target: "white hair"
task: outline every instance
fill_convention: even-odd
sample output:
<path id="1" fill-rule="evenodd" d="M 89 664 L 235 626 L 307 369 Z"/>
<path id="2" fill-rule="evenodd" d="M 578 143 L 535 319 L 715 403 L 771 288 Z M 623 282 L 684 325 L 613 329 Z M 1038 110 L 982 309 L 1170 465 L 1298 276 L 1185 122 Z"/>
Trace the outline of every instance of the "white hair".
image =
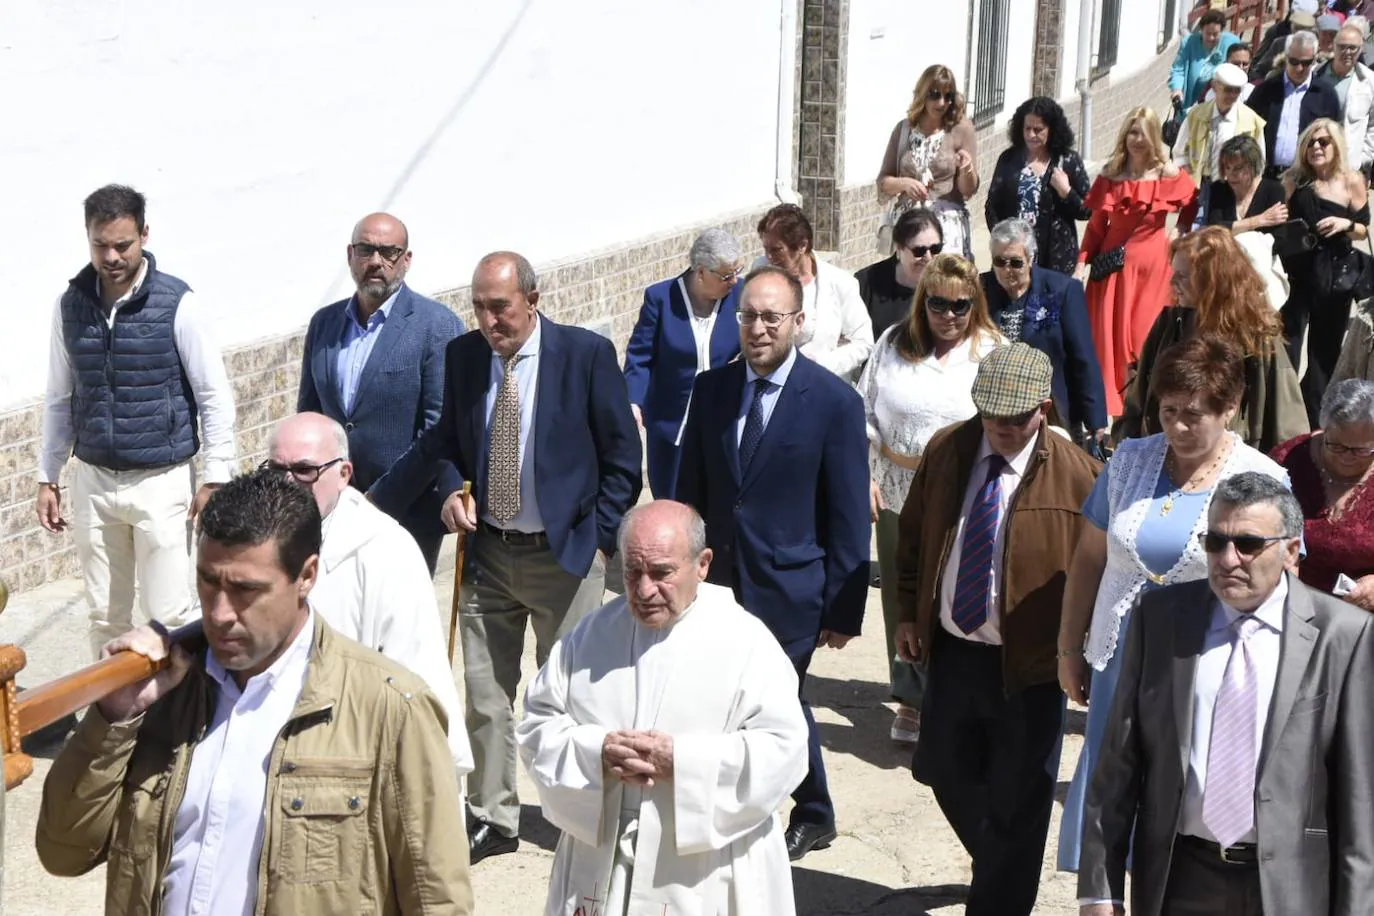
<path id="1" fill-rule="evenodd" d="M 709 228 L 702 232 L 696 239 L 691 247 L 689 257 L 691 266 L 713 270 L 736 265 L 743 259 L 740 243 L 734 235 L 720 228 Z"/>
<path id="2" fill-rule="evenodd" d="M 1320 408 L 1320 421 L 1323 428 L 1357 425 L 1374 425 L 1374 382 L 1353 378 L 1340 381 L 1329 387 L 1324 394 Z"/>
<path id="3" fill-rule="evenodd" d="M 1018 218 L 1009 218 L 997 223 L 992 229 L 990 235 L 990 248 L 995 252 L 1009 245 L 1019 243 L 1024 247 L 1027 259 L 1033 263 L 1037 254 L 1037 245 L 1034 230 L 1028 221 Z"/>
<path id="4" fill-rule="evenodd" d="M 1314 32 L 1306 30 L 1299 30 L 1289 35 L 1285 40 L 1284 51 L 1285 55 L 1291 55 L 1294 49 L 1307 48 L 1315 53 L 1319 45 L 1318 37 Z"/>
<path id="5" fill-rule="evenodd" d="M 1359 32 L 1363 40 L 1368 40 L 1370 32 L 1370 22 L 1363 16 L 1351 16 L 1346 19 L 1341 31 L 1351 30 L 1355 30 Z"/>
<path id="6" fill-rule="evenodd" d="M 332 418 L 322 414 L 315 414 L 319 419 L 327 424 L 335 443 L 336 452 L 335 457 L 350 460 L 349 444 L 345 428 Z M 268 450 L 275 448 L 279 438 L 278 434 L 281 425 L 300 414 L 285 418 L 274 426 L 269 436 Z"/>

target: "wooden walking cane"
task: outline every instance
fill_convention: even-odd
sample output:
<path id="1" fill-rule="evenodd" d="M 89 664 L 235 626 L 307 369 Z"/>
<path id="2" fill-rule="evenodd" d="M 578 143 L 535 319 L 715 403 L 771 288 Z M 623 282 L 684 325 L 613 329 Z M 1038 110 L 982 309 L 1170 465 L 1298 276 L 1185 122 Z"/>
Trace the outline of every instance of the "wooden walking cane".
<path id="1" fill-rule="evenodd" d="M 451 667 L 453 662 L 458 630 L 458 620 L 460 601 L 460 592 L 466 554 L 467 541 L 469 533 L 465 531 L 459 531 L 457 536 L 455 560 L 454 580 L 451 601 L 450 628 L 448 644 L 448 653 Z M 460 497 L 466 510 L 472 492 L 472 483 L 465 480 Z M 475 511 L 469 514 L 475 516 Z"/>

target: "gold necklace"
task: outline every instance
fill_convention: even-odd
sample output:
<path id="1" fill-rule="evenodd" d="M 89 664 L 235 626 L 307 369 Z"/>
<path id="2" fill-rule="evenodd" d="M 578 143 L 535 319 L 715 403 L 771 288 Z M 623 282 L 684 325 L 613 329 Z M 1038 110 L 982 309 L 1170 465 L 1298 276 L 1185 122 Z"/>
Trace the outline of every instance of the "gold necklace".
<path id="1" fill-rule="evenodd" d="M 1192 487 L 1204 480 L 1215 470 L 1229 453 L 1229 449 L 1223 447 L 1207 465 L 1195 473 L 1183 484 L 1175 486 L 1167 496 L 1161 506 L 1160 517 L 1167 517 L 1172 511 L 1176 498 L 1180 497 Z M 1171 483 L 1173 482 L 1176 472 L 1176 464 L 1171 448 L 1166 454 L 1165 467 Z"/>

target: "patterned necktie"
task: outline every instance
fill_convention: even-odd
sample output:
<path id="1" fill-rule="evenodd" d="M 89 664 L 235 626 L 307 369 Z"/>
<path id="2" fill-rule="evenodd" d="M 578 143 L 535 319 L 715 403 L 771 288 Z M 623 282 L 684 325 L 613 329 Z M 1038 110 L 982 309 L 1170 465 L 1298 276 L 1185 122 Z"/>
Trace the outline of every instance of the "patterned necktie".
<path id="1" fill-rule="evenodd" d="M 952 610 L 952 622 L 965 634 L 972 634 L 987 622 L 994 547 L 1000 504 L 1001 490 L 1000 477 L 1007 462 L 999 454 L 989 456 L 988 474 L 972 505 L 964 528 Z"/>
<path id="2" fill-rule="evenodd" d="M 763 396 L 773 387 L 773 382 L 760 378 L 754 382 L 754 392 L 739 445 L 739 453 L 741 470 L 747 469 L 760 443 L 764 430 Z"/>
<path id="3" fill-rule="evenodd" d="M 487 509 L 497 523 L 503 525 L 510 522 L 520 512 L 520 456 L 519 452 L 520 408 L 519 390 L 515 370 L 516 364 L 524 357 L 503 357 L 503 375 L 493 412 L 490 431 L 487 473 Z"/>
<path id="4" fill-rule="evenodd" d="M 1256 770 L 1257 686 L 1256 663 L 1248 641 L 1262 624 L 1250 614 L 1243 614 L 1237 621 L 1237 633 L 1214 706 L 1207 762 L 1206 783 L 1203 795 L 1202 820 L 1223 849 L 1231 846 L 1254 827 L 1254 797 Z"/>

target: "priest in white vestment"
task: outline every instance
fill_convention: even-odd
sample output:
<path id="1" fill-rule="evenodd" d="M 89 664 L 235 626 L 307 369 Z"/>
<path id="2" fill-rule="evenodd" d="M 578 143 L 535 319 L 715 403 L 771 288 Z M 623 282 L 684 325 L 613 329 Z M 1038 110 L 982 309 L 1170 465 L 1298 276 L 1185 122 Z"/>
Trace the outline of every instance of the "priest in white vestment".
<path id="1" fill-rule="evenodd" d="M 537 787 L 544 817 L 561 830 L 546 906 L 546 916 L 790 916 L 795 912 L 790 868 L 778 808 L 807 772 L 807 727 L 800 707 L 795 669 L 768 629 L 736 603 L 730 589 L 704 583 L 711 558 L 701 518 L 688 506 L 663 499 L 632 509 L 623 520 L 619 542 L 627 592 L 584 619 L 559 641 L 525 695 L 525 717 L 516 730 L 521 757 Z"/>

